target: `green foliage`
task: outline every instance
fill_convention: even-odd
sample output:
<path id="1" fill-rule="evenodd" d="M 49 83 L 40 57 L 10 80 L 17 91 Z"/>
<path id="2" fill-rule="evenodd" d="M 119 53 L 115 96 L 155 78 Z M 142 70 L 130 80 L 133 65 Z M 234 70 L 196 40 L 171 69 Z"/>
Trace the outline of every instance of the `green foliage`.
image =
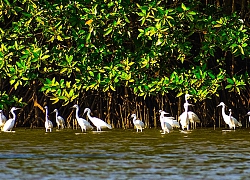
<path id="1" fill-rule="evenodd" d="M 129 1 L 105 1 L 101 0 L 95 1 L 67 1 L 56 0 L 52 3 L 46 0 L 42 2 L 17 0 L 11 3 L 7 1 L 0 1 L 0 20 L 2 24 L 0 31 L 1 44 L 0 49 L 0 74 L 2 79 L 9 82 L 10 86 L 16 89 L 31 85 L 33 81 L 38 82 L 40 90 L 46 94 L 55 103 L 62 101 L 64 105 L 75 100 L 84 91 L 116 91 L 117 87 L 128 87 L 137 95 L 146 97 L 151 95 L 175 92 L 179 96 L 188 91 L 200 100 L 219 95 L 219 90 L 223 89 L 223 82 L 226 83 L 225 89 L 240 94 L 250 80 L 241 74 L 233 75 L 226 70 L 228 60 L 217 56 L 218 52 L 222 54 L 230 54 L 241 61 L 247 61 L 250 52 L 249 45 L 248 27 L 241 22 L 236 14 L 216 16 L 212 16 L 197 8 L 196 1 L 184 2 L 175 6 L 168 6 L 162 1 L 149 1 L 133 4 Z M 217 58 L 216 64 L 209 63 Z M 241 73 L 247 72 L 244 68 Z"/>
<path id="2" fill-rule="evenodd" d="M 15 104 L 15 106 L 22 106 L 26 104 L 26 103 L 22 101 L 22 98 L 20 98 L 20 99 L 15 96 L 10 96 L 4 91 L 0 91 L 0 109 L 7 109 L 9 105 L 10 106 L 13 106 L 11 105 Z"/>

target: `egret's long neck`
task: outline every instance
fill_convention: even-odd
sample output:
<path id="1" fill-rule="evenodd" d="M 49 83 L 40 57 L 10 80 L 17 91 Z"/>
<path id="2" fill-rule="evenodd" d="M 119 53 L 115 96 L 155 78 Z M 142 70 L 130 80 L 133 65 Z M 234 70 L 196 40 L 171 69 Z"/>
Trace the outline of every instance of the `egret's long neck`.
<path id="1" fill-rule="evenodd" d="M 187 113 L 188 111 L 188 105 L 184 105 L 184 112 Z"/>
<path id="2" fill-rule="evenodd" d="M 15 116 L 14 110 L 11 110 L 12 116 L 13 114 L 13 118 L 15 121 L 16 117 L 16 114 Z"/>
<path id="3" fill-rule="evenodd" d="M 76 110 L 76 119 L 79 119 L 79 107 L 77 107 Z"/>
<path id="4" fill-rule="evenodd" d="M 54 112 L 56 113 L 56 119 L 58 119 L 58 111 Z"/>
<path id="5" fill-rule="evenodd" d="M 133 122 L 137 121 L 136 120 L 136 116 L 133 117 Z"/>
<path id="6" fill-rule="evenodd" d="M 87 113 L 88 118 L 91 119 L 92 118 L 90 114 L 90 110 L 88 110 Z"/>
<path id="7" fill-rule="evenodd" d="M 163 113 L 161 113 L 160 117 L 160 121 L 162 121 L 164 117 Z"/>
<path id="8" fill-rule="evenodd" d="M 185 98 L 185 103 L 188 103 L 188 99 L 186 95 Z"/>
<path id="9" fill-rule="evenodd" d="M 46 111 L 45 115 L 46 113 L 45 121 L 48 121 L 48 111 L 46 107 Z"/>
<path id="10" fill-rule="evenodd" d="M 225 111 L 225 106 L 223 104 L 222 109 L 222 115 L 223 117 L 226 116 Z"/>

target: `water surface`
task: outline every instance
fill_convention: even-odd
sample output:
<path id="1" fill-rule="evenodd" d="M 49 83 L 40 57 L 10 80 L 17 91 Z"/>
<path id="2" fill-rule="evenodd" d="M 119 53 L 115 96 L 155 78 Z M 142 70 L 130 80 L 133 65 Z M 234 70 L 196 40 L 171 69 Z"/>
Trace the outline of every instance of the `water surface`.
<path id="1" fill-rule="evenodd" d="M 250 129 L 237 129 L 234 131 L 225 131 L 222 129 L 198 129 L 184 132 L 177 129 L 168 134 L 161 134 L 160 129 L 145 129 L 142 133 L 132 129 L 117 129 L 107 130 L 103 132 L 88 131 L 87 133 L 81 133 L 80 130 L 65 129 L 59 131 L 54 129 L 52 133 L 45 133 L 45 129 L 29 129 L 15 128 L 15 133 L 0 133 L 1 142 L 0 145 L 0 178 L 3 179 L 221 179 L 250 179 Z"/>

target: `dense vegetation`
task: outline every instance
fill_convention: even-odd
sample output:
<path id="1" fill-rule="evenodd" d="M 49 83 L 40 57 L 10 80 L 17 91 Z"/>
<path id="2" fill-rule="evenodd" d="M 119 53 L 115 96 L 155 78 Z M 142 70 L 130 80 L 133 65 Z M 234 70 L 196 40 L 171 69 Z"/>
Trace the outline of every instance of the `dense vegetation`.
<path id="1" fill-rule="evenodd" d="M 191 109 L 201 118 L 204 126 L 221 125 L 220 116 L 221 109 L 216 107 L 223 100 L 232 110 L 234 116 L 245 124 L 245 114 L 250 108 L 249 68 L 250 63 L 249 58 L 250 53 L 249 26 L 250 0 L 242 0 L 241 2 L 217 0 L 174 0 L 164 1 L 146 0 L 142 1 L 124 0 L 95 0 L 77 1 L 55 0 L 51 1 L 43 0 L 39 1 L 31 0 L 0 0 L 0 107 L 6 114 L 11 106 L 23 106 L 18 115 L 17 126 L 35 127 L 44 125 L 44 106 L 48 104 L 50 111 L 57 107 L 61 115 L 67 119 L 68 124 L 72 124 L 75 112 L 69 108 L 78 102 L 82 109 L 89 106 L 94 115 L 102 118 L 115 127 L 131 127 L 130 113 L 135 113 L 151 127 L 157 126 L 158 120 L 158 109 L 164 109 L 175 117 L 183 111 L 184 93 L 193 94 L 191 101 L 196 106 Z"/>

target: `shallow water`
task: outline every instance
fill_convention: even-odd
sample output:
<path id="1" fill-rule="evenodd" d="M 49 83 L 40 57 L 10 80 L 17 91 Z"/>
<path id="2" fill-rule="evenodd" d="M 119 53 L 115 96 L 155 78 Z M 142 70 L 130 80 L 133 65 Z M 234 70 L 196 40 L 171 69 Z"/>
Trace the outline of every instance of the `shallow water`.
<path id="1" fill-rule="evenodd" d="M 16 133 L 0 133 L 1 142 L 0 145 L 0 178 L 3 179 L 185 179 L 250 179 L 250 129 L 238 129 L 235 131 L 225 131 L 222 129 L 198 129 L 187 132 L 175 130 L 169 134 L 161 134 L 159 129 L 145 129 L 142 133 L 132 129 L 123 130 L 117 129 L 108 130 L 99 133 L 92 131 L 85 133 L 80 133 L 80 130 L 65 129 L 58 131 L 55 130 L 51 133 L 45 133 L 45 129 L 27 129 L 15 128 Z"/>

